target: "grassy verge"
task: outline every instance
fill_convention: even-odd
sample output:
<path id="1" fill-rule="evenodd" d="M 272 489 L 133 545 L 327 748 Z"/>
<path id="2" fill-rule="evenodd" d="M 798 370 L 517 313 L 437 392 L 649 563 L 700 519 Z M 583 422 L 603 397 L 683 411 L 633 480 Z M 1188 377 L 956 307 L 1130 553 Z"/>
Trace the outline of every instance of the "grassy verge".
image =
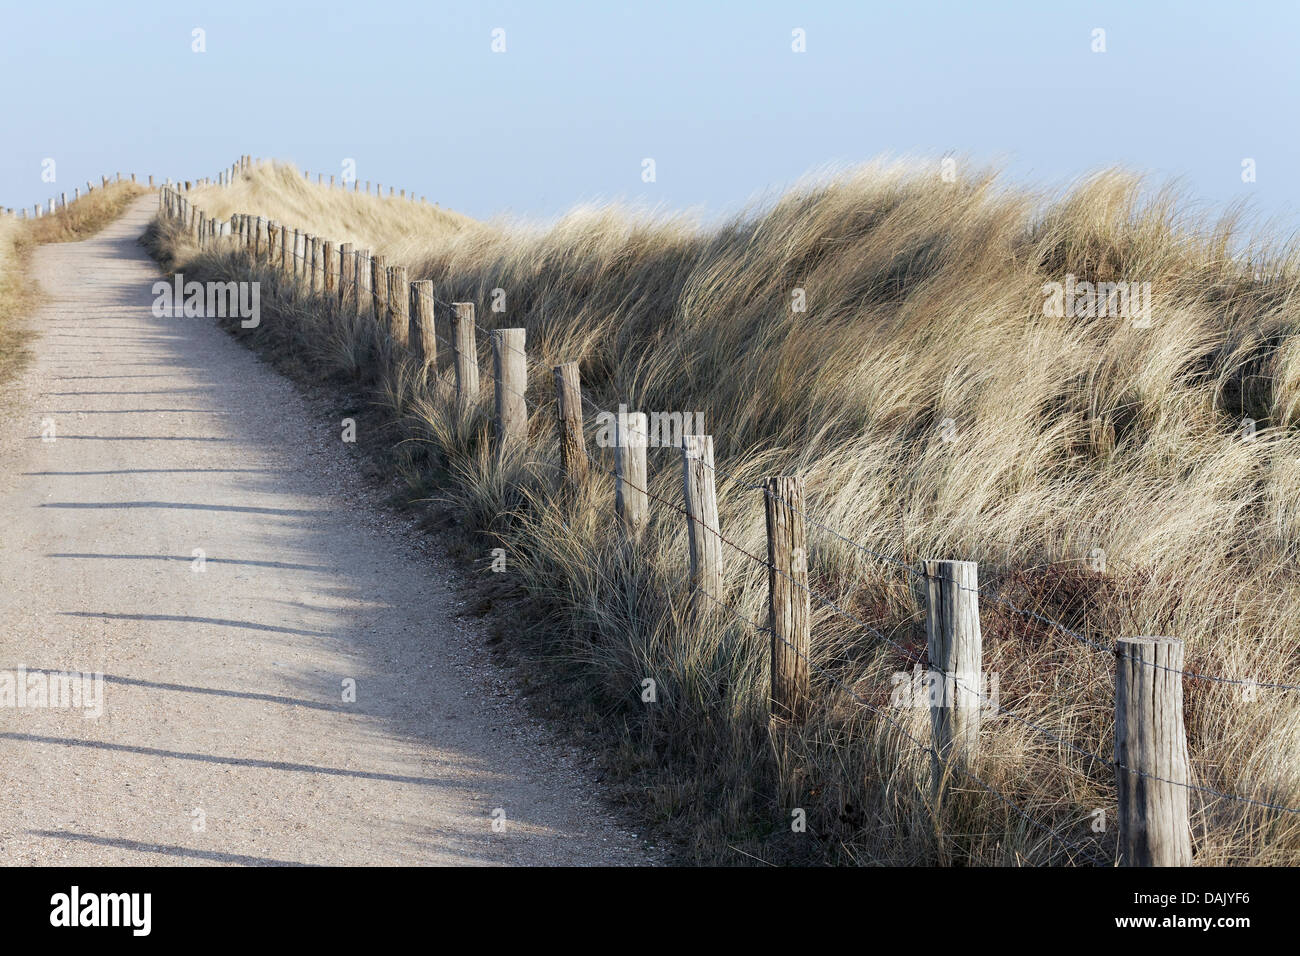
<path id="1" fill-rule="evenodd" d="M 114 182 L 85 194 L 51 214 L 24 222 L 28 238 L 36 244 L 78 241 L 93 235 L 120 216 L 131 202 L 150 190 L 137 184 L 125 182 Z"/>
<path id="2" fill-rule="evenodd" d="M 929 800 L 928 713 L 897 694 L 925 640 L 915 580 L 887 559 L 975 558 L 992 593 L 1105 646 L 1119 636 L 1168 633 L 1186 640 L 1191 671 L 1293 684 L 1300 673 L 1300 439 L 1293 429 L 1300 402 L 1300 275 L 1292 248 L 1230 255 L 1242 241 L 1231 222 L 1196 223 L 1169 194 L 1151 195 L 1126 176 L 1103 175 L 1052 201 L 999 188 L 990 177 L 949 184 L 903 170 L 874 168 L 800 189 L 715 230 L 604 209 L 581 211 L 548 229 L 446 220 L 411 226 L 415 206 L 313 190 L 287 171 L 258 171 L 233 190 L 200 191 L 193 200 L 218 216 L 251 211 L 378 252 L 434 284 L 444 336 L 451 301 L 477 302 L 480 324 L 529 330 L 530 453 L 498 466 L 484 418 L 462 419 L 449 404 L 448 346 L 434 369 L 417 368 L 378 328 L 227 248 L 202 253 L 165 224 L 154 237 L 161 258 L 196 279 L 261 279 L 262 326 L 234 332 L 306 381 L 329 384 L 369 405 L 386 471 L 404 478 L 409 505 L 435 497 L 468 533 L 466 557 L 484 564 L 492 546 L 506 549 L 509 578 L 530 594 L 530 612 L 505 634 L 546 706 L 600 744 L 629 804 L 701 862 L 1038 865 L 1113 859 L 1115 791 L 1106 757 L 1112 731 L 1113 673 L 1109 655 L 995 599 L 982 606 L 986 671 L 997 676 L 1001 706 L 1021 718 L 988 717 L 973 770 L 938 807 Z M 739 551 L 725 551 L 728 608 L 701 622 L 688 616 L 684 524 L 673 510 L 654 507 L 644 543 L 631 552 L 618 540 L 608 479 L 568 490 L 558 476 L 550 366 L 579 360 L 586 392 L 602 407 L 702 413 L 717 443 L 723 534 L 751 556 L 765 553 L 760 476 L 798 471 L 808 477 L 811 515 L 845 538 L 812 528 L 808 560 L 815 591 L 868 626 L 814 601 L 814 711 L 803 728 L 770 725 L 767 716 L 767 636 L 746 622 L 765 623 L 766 570 Z M 1187 680 L 1187 729 L 1198 784 L 1290 806 L 1300 805 L 1300 767 L 1286 757 L 1300 741 L 1300 707 L 1290 694 Z M 1300 825 L 1294 817 L 1194 794 L 1197 860 L 1204 863 L 1293 864 L 1300 860 Z M 1064 281 L 1151 283 L 1151 322 L 1103 314 L 1056 314 L 1045 307 L 1045 286 Z M 651 492 L 680 501 L 680 464 L 672 448 L 650 450 Z"/>
<path id="3" fill-rule="evenodd" d="M 35 283 L 28 278 L 26 264 L 29 253 L 30 241 L 25 238 L 22 220 L 6 216 L 0 218 L 0 385 L 9 380 L 26 360 L 25 333 L 20 320 L 38 298 Z"/>

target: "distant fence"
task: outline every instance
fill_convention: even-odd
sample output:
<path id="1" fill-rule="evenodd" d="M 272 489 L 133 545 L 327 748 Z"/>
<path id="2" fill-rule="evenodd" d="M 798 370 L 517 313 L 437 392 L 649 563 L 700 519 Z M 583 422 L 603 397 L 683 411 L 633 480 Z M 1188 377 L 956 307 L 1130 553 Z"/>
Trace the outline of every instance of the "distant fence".
<path id="1" fill-rule="evenodd" d="M 614 481 L 615 517 L 630 543 L 638 542 L 646 526 L 649 499 L 682 515 L 687 533 L 693 616 L 725 610 L 770 637 L 770 711 L 776 724 L 797 724 L 806 718 L 811 700 L 812 599 L 925 668 L 931 727 L 929 742 L 917 738 L 895 718 L 828 674 L 857 703 L 885 720 L 930 757 L 933 799 L 937 801 L 954 778 L 968 779 L 1070 851 L 1099 866 L 1113 862 L 1032 815 L 974 774 L 984 711 L 1010 719 L 1113 771 L 1118 795 L 1119 863 L 1129 866 L 1180 866 L 1192 863 L 1189 797 L 1194 792 L 1291 815 L 1299 809 L 1193 784 L 1183 716 L 1183 678 L 1285 691 L 1300 690 L 1300 685 L 1230 679 L 1183 670 L 1183 641 L 1168 637 L 1122 637 L 1112 648 L 980 588 L 976 562 L 932 559 L 916 567 L 866 548 L 806 514 L 804 479 L 777 475 L 753 485 L 715 465 L 711 435 L 684 435 L 681 443 L 682 503 L 671 502 L 649 491 L 646 450 L 650 442 L 644 413 L 610 413 L 583 396 L 576 361 L 549 368 L 555 389 L 560 468 L 570 481 L 580 485 L 594 467 Z M 453 351 L 455 406 L 465 414 L 482 414 L 493 423 L 498 456 L 527 441 L 527 389 L 529 367 L 524 328 L 486 330 L 476 324 L 474 303 L 436 300 L 431 280 L 409 281 L 404 267 L 387 265 L 384 257 L 255 216 L 236 214 L 223 223 L 207 215 L 178 190 L 166 186 L 160 193 L 160 212 L 185 229 L 201 249 L 224 238 L 299 287 L 377 324 L 396 345 L 427 366 L 436 362 L 438 341 Z M 1002 708 L 983 692 L 983 655 L 979 601 L 982 596 L 1116 658 L 1114 759 L 1087 750 L 1035 722 Z M 927 654 L 924 659 L 809 586 L 807 524 L 821 528 L 860 551 L 913 575 L 923 584 Z M 750 554 L 721 533 L 715 481 L 718 472 L 761 494 L 766 516 L 767 556 Z M 724 546 L 767 569 L 768 626 L 747 620 L 728 604 L 721 578 Z M 614 469 L 608 470 L 586 449 L 583 404 L 615 421 Z M 480 331 L 490 335 L 495 402 L 492 416 L 480 407 L 477 336 Z M 253 162 L 247 155 L 217 178 L 223 185 Z M 439 334 L 434 314 L 439 307 L 450 319 L 450 340 Z"/>
<path id="2" fill-rule="evenodd" d="M 217 175 L 217 185 L 230 186 L 239 174 L 265 162 L 246 154 Z M 407 199 L 415 203 L 414 191 L 408 198 L 405 188 L 398 190 L 390 185 L 389 198 Z M 317 173 L 317 184 L 323 186 L 328 185 L 330 189 L 336 188 L 336 178 L 334 174 L 329 175 L 327 185 L 325 174 Z M 362 192 L 360 179 L 351 178 L 353 192 L 357 193 Z M 382 183 L 375 183 L 374 196 L 382 197 Z M 302 176 L 307 182 L 311 181 L 311 171 L 304 170 Z M 364 193 L 371 194 L 371 181 L 366 180 Z M 343 189 L 347 189 L 347 183 L 340 178 L 340 184 Z M 419 202 L 427 205 L 426 197 L 421 196 Z"/>
<path id="3" fill-rule="evenodd" d="M 58 196 L 52 196 L 44 203 L 37 203 L 32 206 L 32 215 L 28 217 L 27 208 L 22 208 L 16 211 L 11 207 L 4 209 L 3 213 L 22 219 L 28 218 L 37 219 L 47 215 L 51 215 L 68 206 L 70 201 L 75 203 L 83 194 L 80 187 L 74 187 L 71 201 L 66 191 L 60 192 Z M 100 188 L 106 187 L 112 183 L 124 181 L 121 172 L 117 172 L 114 177 L 102 175 Z M 87 179 L 84 195 L 90 195 L 97 187 Z M 150 174 L 147 178 L 148 188 L 155 188 L 154 176 Z M 136 183 L 138 178 L 135 173 L 129 173 L 129 182 Z"/>

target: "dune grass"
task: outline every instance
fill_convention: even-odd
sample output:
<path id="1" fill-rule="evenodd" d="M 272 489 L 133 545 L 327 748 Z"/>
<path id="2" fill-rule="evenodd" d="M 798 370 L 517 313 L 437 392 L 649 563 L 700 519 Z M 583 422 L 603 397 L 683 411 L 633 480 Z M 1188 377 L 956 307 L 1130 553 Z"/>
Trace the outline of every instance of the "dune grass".
<path id="1" fill-rule="evenodd" d="M 437 496 L 508 557 L 509 572 L 536 598 L 538 614 L 514 635 L 558 711 L 601 741 L 627 802 L 702 862 L 1039 865 L 1113 861 L 1115 794 L 1110 768 L 1060 742 L 1109 758 L 1113 731 L 1113 663 L 1106 654 L 1002 602 L 1046 616 L 1104 646 L 1120 636 L 1166 634 L 1186 640 L 1189 671 L 1269 682 L 1300 683 L 1300 435 L 1300 301 L 1295 248 L 1245 234 L 1237 218 L 1198 219 L 1182 197 L 1108 170 L 1056 196 L 1009 188 L 988 172 L 949 184 L 913 165 L 874 165 L 807 183 L 718 227 L 611 208 L 579 209 L 550 228 L 470 221 L 445 212 L 309 186 L 290 168 L 258 168 L 230 189 L 198 189 L 190 198 L 211 213 L 250 212 L 372 250 L 434 284 L 440 334 L 449 334 L 449 302 L 476 302 L 480 326 L 528 329 L 531 451 L 498 467 L 484 419 L 460 420 L 448 403 L 448 345 L 431 371 L 418 368 L 365 320 L 264 270 L 263 324 L 245 337 L 311 375 L 370 391 L 389 417 L 393 461 L 415 500 Z M 814 600 L 813 714 L 801 729 L 768 724 L 767 636 L 743 622 L 766 623 L 766 570 L 738 551 L 723 548 L 730 608 L 700 623 L 688 617 L 685 527 L 676 511 L 654 505 L 645 543 L 631 553 L 618 540 L 608 477 L 566 492 L 557 471 L 551 366 L 580 361 L 584 392 L 603 408 L 700 412 L 716 442 L 723 535 L 753 556 L 766 553 L 760 477 L 790 472 L 807 476 L 811 517 L 886 560 L 810 526 L 809 563 L 814 591 L 867 622 L 869 630 Z M 938 808 L 930 803 L 926 709 L 891 707 L 891 689 L 911 664 L 900 648 L 925 651 L 915 576 L 895 564 L 931 557 L 979 560 L 986 671 L 997 675 L 1001 706 L 1049 734 L 1005 716 L 987 716 L 978 759 Z M 1300 708 L 1293 693 L 1186 680 L 1187 727 L 1197 784 L 1300 807 Z M 1199 864 L 1298 864 L 1300 817 L 1193 793 L 1194 844 Z M 1078 281 L 1151 283 L 1151 318 L 1053 315 L 1044 307 L 1046 283 Z M 198 277 L 240 278 L 256 267 L 232 247 L 202 253 L 165 223 L 157 236 L 164 257 Z M 650 449 L 651 492 L 681 501 L 679 452 Z M 641 701 L 645 679 L 655 680 L 656 702 Z M 794 810 L 806 813 L 807 832 L 792 830 Z"/>
<path id="2" fill-rule="evenodd" d="M 25 347 L 25 334 L 20 322 L 21 317 L 34 299 L 36 292 L 33 282 L 27 277 L 25 264 L 29 245 L 25 240 L 23 222 L 12 216 L 0 216 L 0 385 L 9 380 L 24 361 L 27 354 Z"/>
<path id="3" fill-rule="evenodd" d="M 82 195 L 65 206 L 61 206 L 54 213 L 24 222 L 29 236 L 34 243 L 45 243 L 79 241 L 93 235 L 120 216 L 134 199 L 149 192 L 147 188 L 128 181 L 115 181 Z"/>

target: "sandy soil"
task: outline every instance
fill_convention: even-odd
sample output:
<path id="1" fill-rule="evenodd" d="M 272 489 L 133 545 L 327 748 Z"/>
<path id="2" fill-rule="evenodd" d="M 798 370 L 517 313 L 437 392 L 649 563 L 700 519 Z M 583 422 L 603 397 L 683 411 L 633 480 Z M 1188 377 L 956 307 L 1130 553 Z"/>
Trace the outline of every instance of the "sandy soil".
<path id="1" fill-rule="evenodd" d="M 586 760 L 526 714 L 505 672 L 489 663 L 478 624 L 461 619 L 456 567 L 409 536 L 402 521 L 374 507 L 333 422 L 318 420 L 292 386 L 205 319 L 155 318 L 150 312 L 157 269 L 137 242 L 157 202 L 148 195 L 97 238 L 39 248 L 34 266 L 51 299 L 36 316 L 35 360 L 3 399 L 8 425 L 0 441 L 0 860 L 4 864 L 646 864 L 656 856 L 600 801 Z M 46 687 L 49 671 L 103 672 L 103 712 L 95 720 L 73 708 L 3 706 L 3 679 L 23 667 Z M 344 701 L 344 681 L 355 681 L 355 702 Z M 52 421 L 55 441 L 40 437 Z"/>

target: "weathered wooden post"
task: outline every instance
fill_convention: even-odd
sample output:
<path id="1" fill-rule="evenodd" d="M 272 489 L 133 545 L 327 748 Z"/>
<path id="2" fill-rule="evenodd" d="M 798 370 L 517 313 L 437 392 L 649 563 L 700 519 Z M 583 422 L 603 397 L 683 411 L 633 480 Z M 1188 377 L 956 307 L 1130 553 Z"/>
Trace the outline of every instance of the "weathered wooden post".
<path id="1" fill-rule="evenodd" d="M 387 292 L 388 286 L 386 257 L 374 254 L 371 258 L 371 290 L 374 322 L 381 327 L 388 321 L 387 306 Z"/>
<path id="2" fill-rule="evenodd" d="M 615 507 L 617 516 L 630 540 L 639 540 L 643 535 L 648 518 L 648 470 L 647 466 L 648 422 L 646 414 L 641 412 L 626 412 L 621 404 L 618 414 L 614 416 L 614 432 Z"/>
<path id="3" fill-rule="evenodd" d="M 344 307 L 349 297 L 355 295 L 355 257 L 352 243 L 342 243 L 339 248 L 339 267 L 340 271 L 339 290 L 339 301 L 340 309 Z"/>
<path id="4" fill-rule="evenodd" d="M 274 267 L 277 263 L 279 256 L 278 244 L 279 234 L 278 224 L 274 221 L 269 221 L 267 232 L 267 260 L 268 264 Z"/>
<path id="5" fill-rule="evenodd" d="M 586 478 L 588 469 L 583 430 L 583 413 L 579 369 L 578 362 L 567 362 L 553 368 L 557 400 L 557 420 L 562 466 L 570 481 L 575 485 L 580 485 Z"/>
<path id="6" fill-rule="evenodd" d="M 337 282 L 337 269 L 338 263 L 334 249 L 333 241 L 323 240 L 322 245 L 323 275 L 323 291 L 327 297 L 332 297 L 336 294 Z"/>
<path id="7" fill-rule="evenodd" d="M 198 214 L 198 244 L 200 248 L 204 248 L 206 244 L 207 224 L 206 215 L 201 209 Z"/>
<path id="8" fill-rule="evenodd" d="M 723 600 L 721 536 L 715 484 L 713 439 L 706 435 L 685 435 L 683 440 L 684 495 L 687 520 L 691 581 L 694 589 L 690 603 L 697 614 L 709 612 L 713 603 Z"/>
<path id="9" fill-rule="evenodd" d="M 425 365 L 436 365 L 437 350 L 433 285 L 432 280 L 418 280 L 410 284 L 410 333 L 411 347 Z"/>
<path id="10" fill-rule="evenodd" d="M 525 347 L 526 330 L 522 328 L 495 329 L 491 333 L 495 387 L 495 418 L 497 459 L 502 461 L 512 449 L 523 447 L 526 443 L 528 419 L 525 397 L 527 381 L 527 365 Z"/>
<path id="11" fill-rule="evenodd" d="M 769 620 L 771 631 L 771 713 L 774 718 L 798 721 L 806 719 L 810 698 L 811 612 L 807 554 L 803 479 L 796 477 L 768 477 L 764 484 L 769 570 Z"/>
<path id="12" fill-rule="evenodd" d="M 293 254 L 289 245 L 290 239 L 287 226 L 282 225 L 280 229 L 280 244 L 281 256 L 280 267 L 281 271 L 287 275 L 291 274 Z"/>
<path id="13" fill-rule="evenodd" d="M 356 254 L 355 274 L 357 287 L 356 292 L 356 313 L 358 317 L 363 316 L 371 307 L 371 267 L 369 250 L 359 250 Z"/>
<path id="14" fill-rule="evenodd" d="M 315 236 L 310 236 L 310 245 L 311 276 L 310 289 L 312 293 L 320 293 L 322 281 L 321 240 Z"/>
<path id="15" fill-rule="evenodd" d="M 1184 647 L 1182 640 L 1165 637 L 1136 637 L 1117 640 L 1115 740 L 1114 760 L 1118 797 L 1119 845 L 1122 865 L 1133 867 L 1189 866 L 1192 862 L 1189 799 L 1191 777 L 1184 722 L 1182 678 Z"/>
<path id="16" fill-rule="evenodd" d="M 465 415 L 476 406 L 479 392 L 479 376 L 473 302 L 453 302 L 453 342 L 457 408 Z"/>
<path id="17" fill-rule="evenodd" d="M 410 298 L 409 283 L 405 267 L 395 265 L 387 268 L 387 288 L 388 325 L 391 337 L 399 348 L 405 349 L 409 341 L 409 302 Z"/>
<path id="18" fill-rule="evenodd" d="M 299 278 L 302 273 L 301 265 L 302 259 L 301 247 L 302 245 L 302 237 L 299 229 L 295 228 L 293 234 L 292 263 L 292 271 L 295 279 Z"/>
<path id="19" fill-rule="evenodd" d="M 979 615 L 977 563 L 971 561 L 927 560 L 924 564 L 926 580 L 926 624 L 933 747 L 937 754 L 932 760 L 934 795 L 938 795 L 948 765 L 962 766 L 972 758 L 977 749 L 983 705 L 982 640 Z"/>

